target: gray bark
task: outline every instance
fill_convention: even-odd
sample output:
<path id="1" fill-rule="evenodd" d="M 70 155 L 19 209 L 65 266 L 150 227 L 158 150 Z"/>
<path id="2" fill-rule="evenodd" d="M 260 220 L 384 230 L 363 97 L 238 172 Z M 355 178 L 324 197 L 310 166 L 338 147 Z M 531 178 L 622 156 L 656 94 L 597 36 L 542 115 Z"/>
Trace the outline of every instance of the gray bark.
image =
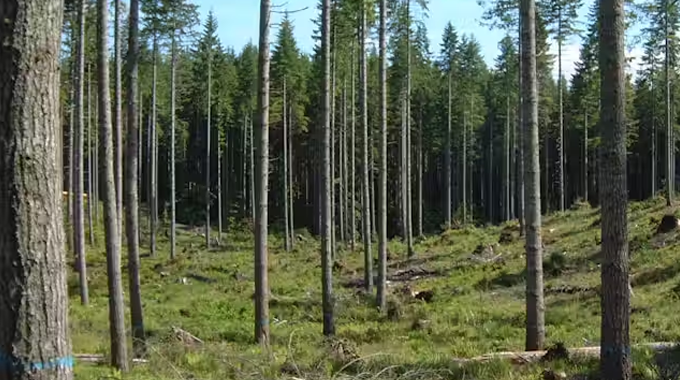
<path id="1" fill-rule="evenodd" d="M 350 247 L 353 252 L 355 250 L 356 230 L 356 97 L 355 99 L 356 93 L 355 57 L 356 49 L 354 43 L 352 43 L 351 74 L 351 104 L 350 102 L 351 118 L 350 147 L 349 177 L 350 183 L 350 196 L 349 215 Z"/>
<path id="2" fill-rule="evenodd" d="M 362 232 L 364 251 L 364 283 L 366 292 L 370 294 L 373 292 L 373 268 L 371 216 L 371 189 L 369 173 L 372 165 L 369 159 L 369 152 L 370 148 L 369 133 L 367 101 L 367 68 L 366 49 L 367 27 L 367 0 L 362 0 L 360 36 L 360 82 L 359 101 L 361 114 L 360 119 L 362 130 L 362 217 Z"/>
<path id="3" fill-rule="evenodd" d="M 127 164 L 125 168 L 125 191 L 126 235 L 128 259 L 128 275 L 130 299 L 132 340 L 134 357 L 139 357 L 143 355 L 145 350 L 145 339 L 140 281 L 139 222 L 139 195 L 141 191 L 141 119 L 136 116 L 142 114 L 141 105 L 141 95 L 139 91 L 139 0 L 130 0 L 130 7 L 128 46 L 127 82 L 129 86 L 127 101 Z M 137 100 L 139 100 L 139 112 L 137 108 Z"/>
<path id="4" fill-rule="evenodd" d="M 412 191 L 411 158 L 411 82 L 411 46 L 410 13 L 410 0 L 406 0 L 407 18 L 407 51 L 406 106 L 405 114 L 406 118 L 406 145 L 405 149 L 406 167 L 405 177 L 406 179 L 406 235 L 407 251 L 408 257 L 413 257 L 415 253 L 413 246 L 412 217 Z"/>
<path id="5" fill-rule="evenodd" d="M 58 63 L 63 6 L 59 0 L 5 0 L 0 7 L 0 20 L 4 21 L 0 33 L 3 42 L 0 46 L 0 121 L 0 151 L 2 155 L 0 162 L 0 222 L 0 327 L 0 346 L 4 351 L 0 357 L 4 364 L 0 373 L 0 380 L 73 380 L 73 360 L 68 332 L 68 299 L 64 225 L 62 217 L 61 169 L 60 165 L 59 70 Z"/>
<path id="6" fill-rule="evenodd" d="M 87 203 L 88 225 L 88 237 L 90 246 L 94 246 L 95 242 L 93 228 L 93 202 L 95 207 L 98 207 L 93 191 L 94 171 L 93 166 L 93 162 L 96 162 L 92 155 L 93 146 L 92 137 L 92 127 L 91 120 L 92 122 L 91 91 L 91 67 L 88 66 L 87 81 L 87 133 L 86 137 L 87 153 L 87 174 Z"/>
<path id="7" fill-rule="evenodd" d="M 114 155 L 115 159 L 114 164 L 117 213 L 118 223 L 118 230 L 122 238 L 123 224 L 123 153 L 122 114 L 122 87 L 121 78 L 122 74 L 121 63 L 120 16 L 121 0 L 114 0 L 114 96 L 113 119 L 114 147 Z M 118 245 L 121 246 L 121 241 Z"/>
<path id="8" fill-rule="evenodd" d="M 321 201 L 322 209 L 322 242 L 321 246 L 322 288 L 323 332 L 325 336 L 335 335 L 334 316 L 334 303 L 332 289 L 332 259 L 333 252 L 332 205 L 332 172 L 331 147 L 332 143 L 331 134 L 331 65 L 330 42 L 331 0 L 323 0 L 322 7 L 322 53 L 324 69 L 323 84 L 323 112 L 322 137 L 321 141 L 322 155 L 321 163 L 322 167 Z"/>
<path id="9" fill-rule="evenodd" d="M 150 252 L 153 257 L 156 253 L 156 218 L 157 214 L 156 209 L 157 181 L 156 170 L 157 165 L 156 156 L 156 129 L 157 85 L 157 67 L 158 45 L 157 36 L 153 37 L 153 63 L 152 96 L 150 132 L 148 137 L 150 147 L 149 158 L 150 162 L 149 173 L 149 192 L 150 196 L 148 200 L 150 213 L 149 217 L 150 223 Z"/>
<path id="10" fill-rule="evenodd" d="M 380 94 L 380 142 L 379 197 L 380 203 L 377 211 L 380 220 L 379 229 L 379 247 L 378 252 L 379 262 L 377 296 L 377 305 L 383 313 L 386 311 L 386 303 L 387 251 L 387 83 L 386 85 L 387 75 L 386 71 L 387 65 L 386 27 L 387 11 L 387 4 L 386 0 L 380 0 L 379 54 L 380 63 L 379 70 Z"/>
<path id="11" fill-rule="evenodd" d="M 629 262 L 627 216 L 627 176 L 625 98 L 625 71 L 626 60 L 624 48 L 625 18 L 624 0 L 601 0 L 599 10 L 600 29 L 599 33 L 600 49 L 599 54 L 601 107 L 600 116 L 602 131 L 602 145 L 600 149 L 600 176 L 598 180 L 600 188 L 602 252 L 601 277 L 602 284 L 601 309 L 602 307 L 600 366 L 601 378 L 627 380 L 632 378 L 632 363 L 629 333 L 630 317 Z"/>
<path id="12" fill-rule="evenodd" d="M 269 157 L 269 85 L 270 58 L 269 40 L 271 5 L 270 0 L 261 0 L 260 7 L 260 24 L 258 70 L 258 98 L 257 102 L 258 110 L 257 149 L 257 167 L 255 199 L 257 206 L 255 218 L 255 320 L 255 340 L 264 346 L 269 346 L 269 310 L 268 255 L 267 239 L 268 235 L 268 187 Z"/>
<path id="13" fill-rule="evenodd" d="M 85 252 L 84 218 L 83 197 L 83 151 L 84 117 L 83 107 L 84 101 L 84 81 L 85 63 L 84 54 L 85 32 L 85 12 L 86 0 L 80 0 L 78 7 L 78 32 L 77 55 L 78 59 L 75 82 L 76 92 L 76 101 L 75 105 L 76 115 L 76 121 L 74 137 L 74 204 L 73 238 L 76 260 L 76 269 L 79 275 L 81 303 L 84 305 L 89 305 L 89 296 L 87 278 L 87 272 Z"/>
<path id="14" fill-rule="evenodd" d="M 664 36 L 665 40 L 664 47 L 664 51 L 665 61 L 664 65 L 666 86 L 666 106 L 667 152 L 667 160 L 666 169 L 667 167 L 666 190 L 667 206 L 672 206 L 674 198 L 674 183 L 675 179 L 674 166 L 674 152 L 675 146 L 674 142 L 673 129 L 671 110 L 671 95 L 670 58 L 671 54 L 669 50 L 670 48 L 671 31 L 669 29 L 669 0 L 663 0 L 664 10 Z"/>
<path id="15" fill-rule="evenodd" d="M 542 349 L 545 337 L 542 260 L 540 193 L 540 182 L 538 122 L 538 102 L 536 56 L 536 8 L 534 0 L 521 0 L 522 46 L 521 53 L 523 86 L 521 90 L 523 94 L 523 128 L 526 190 L 524 195 L 526 207 L 526 266 L 527 270 L 526 293 L 526 351 Z"/>
<path id="16" fill-rule="evenodd" d="M 451 89 L 452 74 L 449 68 L 448 79 L 448 93 L 447 130 L 446 138 L 445 157 L 445 220 L 447 228 L 451 228 L 452 222 L 452 161 L 451 157 L 452 131 L 451 125 L 452 111 L 452 87 Z"/>
<path id="17" fill-rule="evenodd" d="M 170 230 L 170 258 L 173 259 L 176 257 L 176 163 L 175 161 L 176 151 L 175 143 L 176 127 L 176 70 L 177 60 L 176 31 L 173 30 L 171 38 L 171 76 L 170 81 L 171 93 L 170 106 L 171 120 L 170 143 Z"/>
<path id="18" fill-rule="evenodd" d="M 100 143 L 101 147 L 99 161 L 102 166 L 104 178 L 104 221 L 106 240 L 108 289 L 109 293 L 109 309 L 111 365 L 124 372 L 128 370 L 128 365 L 125 331 L 121 265 L 120 240 L 120 232 L 118 228 L 117 206 L 114 169 L 113 139 L 111 122 L 109 86 L 108 51 L 108 2 L 104 0 L 97 0 L 98 18 L 97 48 L 98 68 L 98 87 Z"/>

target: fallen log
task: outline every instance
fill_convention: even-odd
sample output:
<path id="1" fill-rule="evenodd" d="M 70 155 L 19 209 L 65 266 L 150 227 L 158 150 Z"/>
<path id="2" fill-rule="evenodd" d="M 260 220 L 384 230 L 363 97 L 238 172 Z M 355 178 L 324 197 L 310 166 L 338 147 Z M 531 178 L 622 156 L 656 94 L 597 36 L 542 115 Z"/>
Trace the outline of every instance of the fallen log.
<path id="1" fill-rule="evenodd" d="M 74 357 L 76 361 L 80 362 L 100 364 L 105 362 L 106 358 L 102 355 L 98 354 L 75 354 Z M 146 363 L 149 362 L 145 359 L 137 358 L 133 358 L 132 361 L 134 363 Z"/>
<path id="2" fill-rule="evenodd" d="M 541 350 L 539 351 L 532 351 L 502 352 L 490 353 L 471 358 L 453 358 L 454 362 L 460 364 L 479 362 L 484 362 L 496 360 L 509 360 L 517 364 L 524 364 L 538 362 L 547 352 L 547 350 Z M 599 357 L 600 353 L 600 346 L 591 346 L 589 347 L 580 347 L 568 349 L 569 357 L 583 357 L 588 358 Z M 652 342 L 650 343 L 644 343 L 633 345 L 634 348 L 646 348 L 651 349 L 656 352 L 664 351 L 677 346 L 679 343 L 667 342 Z"/>

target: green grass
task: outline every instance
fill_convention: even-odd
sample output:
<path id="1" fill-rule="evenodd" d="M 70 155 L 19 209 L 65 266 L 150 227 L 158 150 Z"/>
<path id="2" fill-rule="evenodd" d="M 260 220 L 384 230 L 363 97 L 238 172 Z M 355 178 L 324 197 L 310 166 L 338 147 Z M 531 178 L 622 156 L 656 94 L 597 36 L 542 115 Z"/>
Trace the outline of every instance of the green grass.
<path id="1" fill-rule="evenodd" d="M 506 362 L 458 365 L 451 358 L 470 357 L 496 351 L 522 351 L 524 344 L 524 241 L 518 238 L 515 224 L 493 227 L 452 230 L 417 241 L 415 260 L 405 260 L 405 246 L 399 241 L 389 242 L 390 274 L 409 269 L 421 269 L 430 274 L 407 282 L 392 281 L 390 288 L 390 317 L 380 315 L 373 306 L 373 299 L 348 284 L 363 277 L 363 253 L 339 248 L 336 261 L 341 264 L 334 272 L 334 283 L 337 338 L 332 344 L 322 338 L 319 243 L 309 237 L 297 242 L 294 252 L 284 253 L 279 237 L 270 237 L 271 352 L 264 352 L 253 342 L 253 258 L 252 235 L 243 228 L 224 237 L 222 247 L 206 252 L 203 238 L 194 232 L 178 231 L 178 258 L 170 262 L 167 238 L 161 232 L 157 257 L 142 258 L 142 286 L 146 328 L 149 335 L 149 363 L 135 365 L 132 372 L 121 377 L 128 379 L 260 379 L 295 377 L 307 379 L 356 378 L 395 379 L 537 379 L 545 367 L 563 368 L 569 375 L 596 371 L 596 361 L 516 366 Z M 548 345 L 563 341 L 567 347 L 598 345 L 600 324 L 599 285 L 599 212 L 584 207 L 544 218 L 546 334 Z M 680 327 L 675 316 L 680 315 L 680 255 L 677 236 L 653 237 L 657 222 L 666 211 L 661 200 L 632 204 L 629 215 L 633 288 L 631 334 L 632 343 L 679 340 Z M 77 276 L 73 273 L 69 280 L 72 342 L 76 353 L 108 353 L 108 305 L 103 231 L 97 230 L 97 246 L 87 251 L 91 304 L 84 308 L 79 301 Z M 77 364 L 77 378 L 88 379 L 120 376 L 105 366 Z M 654 379 L 649 352 L 634 351 L 635 371 L 639 378 Z M 426 303 L 400 294 L 406 284 L 416 290 L 433 289 L 434 302 Z M 205 344 L 190 347 L 178 341 L 171 331 L 174 325 L 200 338 Z M 503 229 L 512 233 L 512 243 L 496 245 Z M 494 251 L 473 255 L 478 245 L 492 245 Z M 498 257 L 488 263 L 479 256 Z M 143 252 L 148 252 L 145 236 Z M 186 277 L 188 284 L 177 281 Z"/>

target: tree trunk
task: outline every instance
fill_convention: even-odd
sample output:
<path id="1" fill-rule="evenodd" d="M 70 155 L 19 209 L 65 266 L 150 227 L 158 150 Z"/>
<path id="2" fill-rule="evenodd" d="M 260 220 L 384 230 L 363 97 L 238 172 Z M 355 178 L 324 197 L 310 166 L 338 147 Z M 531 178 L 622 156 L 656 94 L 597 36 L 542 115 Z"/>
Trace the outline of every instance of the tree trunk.
<path id="1" fill-rule="evenodd" d="M 517 202 L 516 209 L 519 225 L 519 233 L 521 237 L 525 235 L 525 192 L 524 151 L 525 147 L 524 140 L 524 134 L 520 132 L 523 130 L 524 122 L 524 95 L 522 89 L 524 88 L 523 81 L 523 58 L 521 53 L 525 42 L 523 40 L 523 24 L 521 20 L 522 16 L 520 4 L 520 22 L 518 22 L 518 42 L 519 46 L 518 53 L 518 84 L 519 91 L 518 102 L 518 117 L 515 134 L 520 136 L 517 140 L 516 162 L 517 166 L 516 173 L 516 192 Z"/>
<path id="2" fill-rule="evenodd" d="M 670 43 L 669 16 L 669 0 L 664 0 L 664 35 L 665 41 L 664 45 L 665 55 L 665 63 L 664 63 L 666 87 L 666 104 L 667 150 L 667 169 L 666 188 L 667 206 L 672 207 L 674 195 L 674 182 L 675 178 L 674 171 L 674 144 L 673 129 L 671 111 L 671 89 L 670 66 L 670 53 L 669 48 Z"/>
<path id="3" fill-rule="evenodd" d="M 256 205 L 255 170 L 255 158 L 254 135 L 254 129 L 252 117 L 249 117 L 249 147 L 250 169 L 250 174 L 249 178 L 250 182 L 250 205 L 251 213 L 250 215 L 254 223 L 255 222 L 256 214 Z"/>
<path id="4" fill-rule="evenodd" d="M 216 145 L 217 147 L 217 158 L 216 162 L 217 166 L 217 187 L 216 191 L 217 195 L 217 205 L 218 227 L 218 233 L 216 241 L 219 247 L 221 242 L 223 230 L 222 207 L 222 151 L 220 135 L 220 129 L 218 125 L 218 136 Z"/>
<path id="5" fill-rule="evenodd" d="M 510 180 L 511 154 L 510 147 L 510 135 L 511 131 L 510 126 L 510 99 L 509 95 L 506 95 L 506 111 L 505 134 L 504 138 L 505 152 L 505 171 L 504 175 L 505 179 L 504 210 L 504 221 L 511 220 L 511 206 L 510 208 L 511 190 L 512 184 Z"/>
<path id="6" fill-rule="evenodd" d="M 330 156 L 330 208 L 331 232 L 330 236 L 331 240 L 331 261 L 335 260 L 336 242 L 336 237 L 337 233 L 336 228 L 336 196 L 335 192 L 336 182 L 335 151 L 336 113 L 336 74 L 337 66 L 336 45 L 337 47 L 335 36 L 336 38 L 335 28 L 334 28 L 331 61 L 331 67 L 332 71 L 330 92 L 331 90 L 330 107 L 330 138 L 329 142 Z"/>
<path id="7" fill-rule="evenodd" d="M 588 190 L 589 185 L 588 180 L 589 161 L 588 136 L 588 114 L 586 110 L 584 113 L 584 164 L 583 173 L 584 183 L 583 181 L 584 200 L 587 204 L 589 201 L 589 194 Z M 651 196 L 654 196 L 655 191 L 653 191 Z M 654 148 L 652 155 L 654 158 Z"/>
<path id="8" fill-rule="evenodd" d="M 559 122 L 559 134 L 557 147 L 558 153 L 558 181 L 559 203 L 560 211 L 565 211 L 565 180 L 564 165 L 565 161 L 564 150 L 564 132 L 563 99 L 562 74 L 562 9 L 558 2 L 558 25 L 557 29 L 558 61 L 558 84 Z"/>
<path id="9" fill-rule="evenodd" d="M 351 98 L 350 109 L 351 115 L 350 154 L 349 171 L 350 189 L 350 197 L 349 213 L 350 247 L 352 252 L 355 252 L 356 234 L 356 85 L 355 62 L 356 47 L 352 41 L 351 61 Z"/>
<path id="10" fill-rule="evenodd" d="M 121 0 L 114 0 L 114 99 L 113 115 L 114 151 L 115 163 L 114 161 L 116 198 L 118 224 L 119 238 L 122 238 L 123 224 L 123 154 L 122 115 L 122 87 L 121 78 L 122 74 L 121 63 L 120 18 L 121 4 Z M 120 241 L 117 245 L 122 246 Z"/>
<path id="11" fill-rule="evenodd" d="M 157 67 L 158 45 L 157 37 L 154 34 L 153 41 L 153 63 L 152 96 L 150 132 L 148 137 L 150 147 L 148 160 L 150 161 L 149 172 L 149 199 L 147 200 L 150 213 L 149 215 L 150 225 L 150 252 L 153 257 L 156 253 L 156 212 L 155 208 L 156 202 L 156 169 L 157 163 L 155 159 L 156 141 L 156 118 L 157 96 Z"/>
<path id="12" fill-rule="evenodd" d="M 600 182 L 602 254 L 601 277 L 602 283 L 601 304 L 602 310 L 600 368 L 602 378 L 613 379 L 631 379 L 632 366 L 629 337 L 630 309 L 627 210 L 626 148 L 625 94 L 625 54 L 624 49 L 625 17 L 623 0 L 602 0 L 599 9 L 600 28 L 599 32 L 600 50 L 599 54 L 601 110 L 602 139 L 600 167 Z"/>
<path id="13" fill-rule="evenodd" d="M 346 81 L 343 80 L 342 97 L 342 125 L 338 132 L 339 132 L 338 138 L 339 156 L 338 160 L 339 174 L 339 218 L 340 240 L 343 244 L 345 241 L 345 232 L 346 222 L 345 218 L 346 194 L 346 180 L 345 176 L 346 168 L 345 154 L 346 140 L 347 112 Z"/>
<path id="14" fill-rule="evenodd" d="M 292 117 L 293 115 L 292 108 L 289 104 L 288 108 L 289 108 L 288 112 L 289 118 L 288 127 L 289 131 L 288 140 L 288 163 L 289 167 L 288 174 L 289 185 L 288 190 L 289 200 L 288 198 L 289 206 L 289 222 L 290 224 L 289 229 L 291 237 L 291 248 L 293 248 L 295 244 L 295 238 L 294 207 L 294 179 L 293 174 L 294 170 L 293 161 L 293 122 Z"/>
<path id="15" fill-rule="evenodd" d="M 4 21 L 2 33 L 8 43 L 0 44 L 0 116 L 1 152 L 0 171 L 0 235 L 0 305 L 0 345 L 3 349 L 3 369 L 0 373 L 1 380 L 73 380 L 73 360 L 68 332 L 68 294 L 61 192 L 59 120 L 59 68 L 58 63 L 63 6 L 60 0 L 11 0 L 0 5 L 0 19 Z"/>
<path id="16" fill-rule="evenodd" d="M 120 242 L 121 241 L 118 226 L 116 190 L 115 186 L 113 140 L 110 110 L 108 56 L 108 2 L 104 0 L 97 0 L 98 18 L 97 51 L 98 65 L 98 86 L 100 143 L 101 147 L 99 161 L 102 166 L 104 178 L 104 219 L 106 242 L 109 310 L 111 361 L 112 366 L 124 372 L 128 371 L 128 365 L 124 316 L 124 309 L 122 285 Z"/>
<path id="17" fill-rule="evenodd" d="M 526 326 L 526 351 L 542 350 L 545 335 L 544 316 L 543 281 L 542 258 L 540 196 L 540 171 L 538 154 L 539 150 L 538 125 L 538 102 L 536 56 L 536 36 L 535 31 L 536 9 L 534 0 L 521 0 L 522 46 L 521 50 L 523 87 L 521 89 L 524 99 L 523 103 L 524 157 L 526 165 L 525 169 L 526 189 L 525 195 L 526 213 L 526 262 L 527 270 L 526 293 L 526 311 L 527 315 Z"/>
<path id="18" fill-rule="evenodd" d="M 407 254 L 409 258 L 413 257 L 415 253 L 413 246 L 412 219 L 412 209 L 411 154 L 411 67 L 412 63 L 411 58 L 410 7 L 410 0 L 406 0 L 407 22 L 407 69 L 406 107 L 405 112 L 406 120 L 405 124 L 406 140 L 405 154 L 406 162 L 406 169 L 405 173 L 406 183 L 406 234 Z"/>
<path id="19" fill-rule="evenodd" d="M 331 134 L 331 86 L 330 82 L 331 70 L 330 39 L 331 0 L 323 0 L 322 7 L 322 53 L 324 69 L 323 84 L 323 120 L 321 145 L 322 151 L 322 182 L 321 186 L 322 202 L 322 243 L 321 247 L 322 287 L 323 331 L 324 336 L 331 336 L 335 334 L 332 287 L 332 257 L 333 253 L 332 224 L 332 170 L 331 147 L 332 143 Z"/>
<path id="20" fill-rule="evenodd" d="M 418 225 L 418 237 L 422 238 L 424 236 L 423 231 L 423 115 L 422 104 L 419 113 L 418 132 L 417 149 L 417 157 L 418 179 L 417 186 L 418 198 L 417 205 L 418 209 L 417 213 Z"/>
<path id="21" fill-rule="evenodd" d="M 83 156 L 84 116 L 84 87 L 85 59 L 84 55 L 85 33 L 85 14 L 86 0 L 81 0 L 78 4 L 78 32 L 77 55 L 78 59 L 76 76 L 75 80 L 76 94 L 76 101 L 75 105 L 76 115 L 76 121 L 74 137 L 74 199 L 74 206 L 73 238 L 76 260 L 76 269 L 79 275 L 81 303 L 84 305 L 89 305 L 89 298 L 85 249 L 83 194 L 84 167 Z"/>
<path id="22" fill-rule="evenodd" d="M 452 111 L 452 90 L 451 86 L 452 79 L 451 68 L 449 68 L 448 79 L 448 94 L 447 98 L 448 102 L 447 119 L 447 132 L 446 136 L 445 159 L 445 215 L 446 229 L 451 228 L 452 224 L 452 161 L 451 157 L 452 131 L 451 125 Z"/>
<path id="23" fill-rule="evenodd" d="M 288 200 L 288 153 L 287 108 L 287 92 L 286 79 L 284 76 L 283 81 L 283 107 L 282 111 L 283 117 L 282 116 L 283 124 L 283 171 L 284 175 L 283 182 L 283 197 L 285 232 L 285 249 L 288 253 L 291 251 L 291 246 L 292 234 L 290 230 Z"/>
<path id="24" fill-rule="evenodd" d="M 255 340 L 264 346 L 269 346 L 269 310 L 268 255 L 267 239 L 268 233 L 268 184 L 269 162 L 269 85 L 270 58 L 269 40 L 271 4 L 270 0 L 261 0 L 260 7 L 260 24 L 258 70 L 258 97 L 257 102 L 259 121 L 259 127 L 257 131 L 257 179 L 255 184 L 257 188 L 255 193 L 257 206 L 255 217 L 255 309 Z"/>
<path id="25" fill-rule="evenodd" d="M 93 202 L 95 207 L 97 207 L 96 198 L 93 194 L 93 184 L 94 176 L 93 162 L 96 162 L 96 159 L 93 159 L 92 154 L 93 145 L 91 136 L 92 126 L 91 122 L 92 118 L 91 95 L 91 67 L 88 65 L 87 82 L 87 135 L 86 139 L 87 151 L 87 165 L 88 169 L 87 188 L 87 203 L 88 225 L 88 237 L 90 246 L 94 247 L 95 242 L 93 228 Z"/>
<path id="26" fill-rule="evenodd" d="M 127 165 L 125 169 L 125 201 L 126 223 L 125 221 L 128 261 L 128 274 L 130 299 L 132 340 L 134 357 L 141 357 L 145 351 L 145 339 L 140 281 L 139 224 L 139 200 L 138 196 L 141 192 L 141 138 L 141 119 L 136 117 L 142 113 L 141 96 L 139 92 L 139 63 L 140 59 L 139 34 L 139 0 L 131 0 L 130 4 L 127 69 L 128 96 L 127 101 Z M 138 99 L 140 104 L 139 112 L 136 108 Z"/>
<path id="27" fill-rule="evenodd" d="M 170 105 L 171 120 L 170 143 L 170 227 L 170 258 L 173 259 L 176 257 L 176 165 L 175 158 L 176 110 L 176 69 L 177 61 L 176 30 L 173 29 L 171 39 L 171 63 L 170 90 L 171 94 Z"/>
<path id="28" fill-rule="evenodd" d="M 360 81 L 359 102 L 361 116 L 360 121 L 362 129 L 362 206 L 362 234 L 364 250 L 364 285 L 367 293 L 372 294 L 373 290 L 373 268 L 371 216 L 371 188 L 369 172 L 372 168 L 369 159 L 369 152 L 370 148 L 367 101 L 367 66 L 366 49 L 367 27 L 367 5 L 368 0 L 362 0 L 360 13 L 361 24 L 359 37 L 360 49 Z"/>
<path id="29" fill-rule="evenodd" d="M 141 213 L 140 209 L 141 199 L 141 195 L 143 192 L 142 177 L 143 179 L 143 155 L 142 151 L 143 141 L 143 135 L 142 131 L 143 127 L 143 94 L 140 89 L 139 70 L 140 59 L 139 48 L 139 13 L 139 9 L 137 10 L 136 19 L 137 25 L 135 25 L 136 32 L 137 34 L 135 44 L 137 51 L 136 55 L 137 77 L 136 91 L 138 94 L 139 104 L 139 108 L 137 124 L 138 136 L 137 144 L 138 148 L 137 153 L 138 168 L 137 172 L 138 198 L 136 211 L 137 217 L 137 227 L 138 243 L 141 239 L 141 229 L 139 224 L 141 219 Z M 132 1 L 135 1 L 137 8 L 139 8 L 139 0 L 131 0 L 131 8 L 132 6 Z M 132 25 L 128 34 L 132 34 Z M 128 35 L 129 43 L 130 47 L 132 43 Z M 128 97 L 128 103 L 130 100 L 131 94 Z M 129 67 L 128 70 L 132 70 Z"/>
<path id="30" fill-rule="evenodd" d="M 242 215 L 245 220 L 247 213 L 247 203 L 248 198 L 247 185 L 247 158 L 249 155 L 247 149 L 248 127 L 248 115 L 245 113 L 243 121 L 242 146 L 242 153 L 241 157 L 242 163 Z"/>
<path id="31" fill-rule="evenodd" d="M 467 158 L 467 139 L 468 119 L 468 115 L 464 110 L 463 121 L 463 129 L 462 164 L 462 197 L 463 219 L 463 225 L 467 224 L 467 214 L 468 208 L 467 201 L 468 197 L 467 193 L 468 191 Z"/>
<path id="32" fill-rule="evenodd" d="M 211 160 L 211 156 L 210 152 L 211 146 L 211 112 L 212 106 L 211 102 L 212 68 L 212 46 L 209 46 L 208 59 L 207 100 L 207 113 L 206 136 L 205 173 L 206 179 L 205 188 L 206 213 L 205 236 L 206 246 L 209 250 L 211 245 L 210 238 L 210 231 L 211 227 L 210 225 L 211 217 L 210 213 L 211 195 L 211 184 L 210 180 Z"/>
<path id="33" fill-rule="evenodd" d="M 379 228 L 379 248 L 378 253 L 379 259 L 379 263 L 377 297 L 377 305 L 382 312 L 386 312 L 386 302 L 387 252 L 387 87 L 386 85 L 387 75 L 386 71 L 387 67 L 386 25 L 387 13 L 387 4 L 386 0 L 380 0 L 379 52 L 380 65 L 379 70 L 380 94 L 380 161 L 379 198 L 380 202 L 377 213 L 378 211 L 380 221 Z"/>

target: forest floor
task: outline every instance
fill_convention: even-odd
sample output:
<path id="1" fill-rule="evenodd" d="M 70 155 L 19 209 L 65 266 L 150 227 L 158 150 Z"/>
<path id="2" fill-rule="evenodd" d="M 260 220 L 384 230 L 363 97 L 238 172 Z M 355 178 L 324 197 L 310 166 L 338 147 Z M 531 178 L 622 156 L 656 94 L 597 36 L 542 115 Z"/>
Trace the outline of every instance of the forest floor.
<path id="1" fill-rule="evenodd" d="M 523 351 L 525 334 L 524 271 L 523 239 L 519 239 L 517 225 L 510 223 L 501 226 L 459 229 L 417 240 L 415 259 L 407 260 L 404 245 L 399 241 L 389 242 L 389 311 L 384 317 L 375 310 L 372 298 L 361 293 L 363 259 L 359 243 L 355 252 L 339 247 L 334 268 L 335 311 L 337 338 L 329 342 L 322 337 L 319 242 L 299 230 L 294 251 L 287 254 L 279 237 L 270 237 L 271 352 L 265 352 L 253 343 L 253 239 L 245 228 L 224 236 L 222 247 L 207 251 L 200 230 L 178 230 L 178 258 L 170 261 L 166 234 L 160 233 L 157 257 L 143 257 L 141 276 L 146 328 L 149 338 L 148 363 L 135 364 L 132 372 L 121 377 L 128 379 L 473 379 L 538 379 L 547 367 L 580 378 L 596 379 L 596 359 L 519 364 L 508 359 L 466 364 L 456 360 L 499 351 Z M 547 346 L 562 343 L 567 347 L 598 346 L 600 329 L 599 212 L 586 206 L 544 217 L 545 318 Z M 635 343 L 680 341 L 680 233 L 656 234 L 656 229 L 666 210 L 663 200 L 657 200 L 631 204 L 629 212 L 632 298 L 631 341 Z M 74 353 L 106 354 L 109 349 L 106 273 L 103 231 L 96 231 L 96 246 L 88 251 L 90 306 L 80 306 L 76 273 L 69 277 L 71 330 Z M 634 372 L 640 380 L 658 378 L 658 369 L 649 351 L 633 350 Z M 105 366 L 81 363 L 76 366 L 77 379 L 96 379 L 121 376 Z M 432 290 L 431 302 L 415 299 L 410 291 Z M 201 340 L 186 339 L 178 331 L 187 332 Z"/>

